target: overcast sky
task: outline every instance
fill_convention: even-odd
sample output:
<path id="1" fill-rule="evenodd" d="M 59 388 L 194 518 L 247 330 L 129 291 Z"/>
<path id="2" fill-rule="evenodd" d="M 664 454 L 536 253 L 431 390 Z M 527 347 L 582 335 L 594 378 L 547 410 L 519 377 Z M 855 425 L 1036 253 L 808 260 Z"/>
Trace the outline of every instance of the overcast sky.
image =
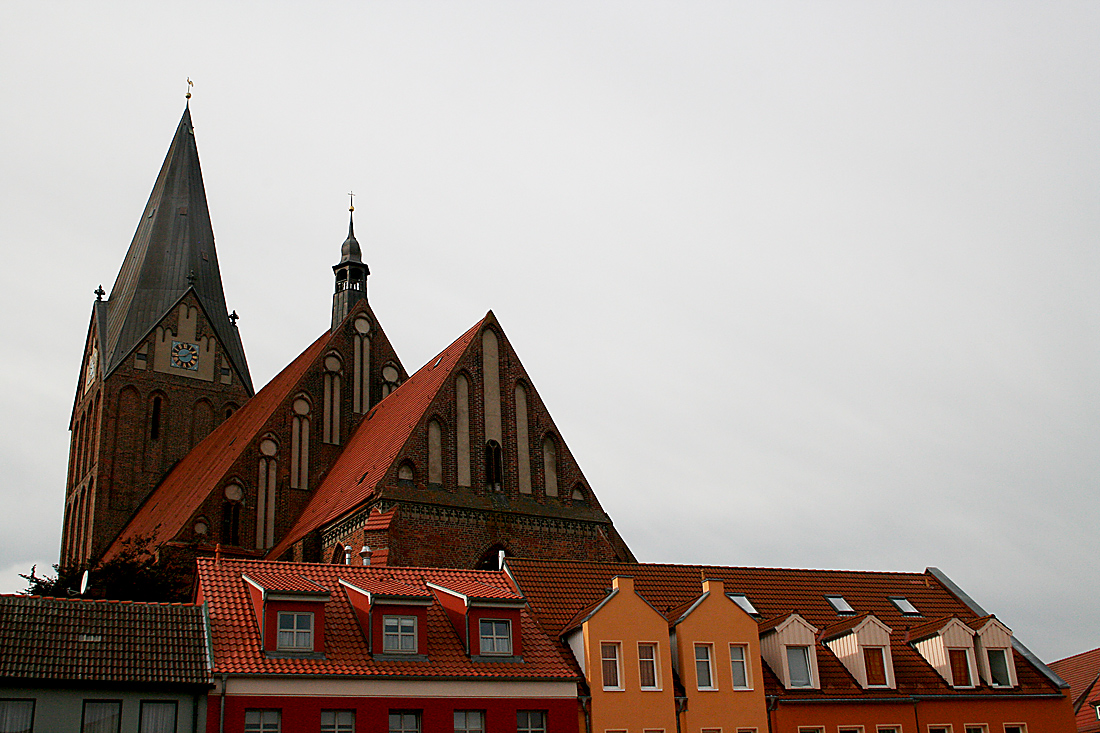
<path id="1" fill-rule="evenodd" d="M 185 78 L 196 81 L 191 106 L 229 309 L 236 309 L 254 381 L 262 386 L 329 325 L 333 265 L 346 234 L 347 191 L 356 191 L 357 235 L 371 269 L 369 300 L 409 372 L 417 369 L 493 308 L 605 509 L 641 561 L 918 571 L 938 566 L 1048 662 L 1100 644 L 1100 2 L 567 2 L 539 3 L 3 3 L 0 45 L 0 592 L 22 589 L 17 573 L 57 562 L 71 407 L 95 287 L 115 279 L 184 105 Z"/>

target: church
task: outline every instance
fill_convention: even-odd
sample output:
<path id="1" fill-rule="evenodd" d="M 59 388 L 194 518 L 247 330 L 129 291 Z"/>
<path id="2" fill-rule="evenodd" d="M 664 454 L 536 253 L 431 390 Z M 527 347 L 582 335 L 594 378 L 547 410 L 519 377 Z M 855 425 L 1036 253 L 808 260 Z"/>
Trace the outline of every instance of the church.
<path id="1" fill-rule="evenodd" d="M 504 556 L 634 563 L 634 557 L 602 507 L 492 311 L 410 376 L 370 305 L 366 286 L 370 271 L 354 232 L 354 207 L 334 271 L 332 318 L 318 338 L 258 392 L 254 389 L 234 314 L 227 311 L 190 111 L 185 109 L 110 294 L 96 289 L 70 425 L 71 440 L 60 563 L 63 568 L 89 567 L 118 556 L 130 541 L 148 540 L 160 555 L 186 560 L 217 553 L 243 558 L 420 567 L 497 568 Z"/>

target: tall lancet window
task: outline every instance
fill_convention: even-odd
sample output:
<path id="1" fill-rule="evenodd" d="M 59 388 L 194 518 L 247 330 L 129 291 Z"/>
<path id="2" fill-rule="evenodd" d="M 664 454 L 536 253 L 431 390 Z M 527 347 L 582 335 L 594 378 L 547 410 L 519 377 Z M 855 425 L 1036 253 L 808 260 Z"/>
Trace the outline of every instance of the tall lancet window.
<path id="1" fill-rule="evenodd" d="M 460 374 L 455 381 L 456 405 L 456 462 L 457 484 L 461 487 L 471 487 L 471 457 L 469 403 L 469 383 L 465 375 Z"/>
<path id="2" fill-rule="evenodd" d="M 544 484 L 545 496 L 558 497 L 557 469 L 557 448 L 553 437 L 549 433 L 543 437 L 542 447 Z"/>
<path id="3" fill-rule="evenodd" d="M 297 489 L 308 489 L 309 463 L 310 416 L 311 405 L 306 395 L 299 395 L 294 400 L 292 406 L 290 487 Z"/>
<path id="4" fill-rule="evenodd" d="M 442 449 L 442 428 L 440 422 L 436 419 L 432 419 L 428 425 L 428 486 L 442 486 L 443 482 Z"/>
<path id="5" fill-rule="evenodd" d="M 260 443 L 259 448 L 260 456 L 258 462 L 257 493 L 256 549 L 268 549 L 274 545 L 277 463 L 276 455 L 278 450 L 278 444 L 270 437 L 265 437 Z"/>
<path id="6" fill-rule="evenodd" d="M 370 408 L 370 388 L 369 384 L 371 343 L 371 321 L 366 315 L 356 317 L 354 324 L 353 349 L 353 411 L 357 413 L 366 413 Z"/>
<path id="7" fill-rule="evenodd" d="M 517 475 L 517 485 L 519 493 L 532 494 L 530 459 L 530 448 L 528 426 L 527 392 L 523 384 L 517 382 L 515 390 L 516 441 Z"/>
<path id="8" fill-rule="evenodd" d="M 325 358 L 324 365 L 325 370 L 324 379 L 324 419 L 323 442 L 333 444 L 339 444 L 341 439 L 340 431 L 341 417 L 341 372 L 342 363 L 340 357 L 336 353 L 331 353 Z"/>
<path id="9" fill-rule="evenodd" d="M 493 491 L 502 491 L 503 478 L 502 480 L 503 470 L 502 452 L 500 444 L 494 440 L 488 440 L 485 446 L 485 470 L 486 484 L 489 489 Z"/>

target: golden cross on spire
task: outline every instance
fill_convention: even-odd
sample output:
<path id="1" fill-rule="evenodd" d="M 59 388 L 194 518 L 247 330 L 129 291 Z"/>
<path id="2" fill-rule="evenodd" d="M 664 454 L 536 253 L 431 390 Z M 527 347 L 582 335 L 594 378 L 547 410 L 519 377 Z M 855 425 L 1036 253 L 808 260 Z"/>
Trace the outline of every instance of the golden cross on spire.
<path id="1" fill-rule="evenodd" d="M 187 77 L 187 81 L 188 89 L 184 99 L 190 99 L 192 95 L 190 90 L 193 86 L 193 82 Z"/>
<path id="2" fill-rule="evenodd" d="M 349 192 L 349 211 L 353 212 L 354 210 L 354 192 Z"/>

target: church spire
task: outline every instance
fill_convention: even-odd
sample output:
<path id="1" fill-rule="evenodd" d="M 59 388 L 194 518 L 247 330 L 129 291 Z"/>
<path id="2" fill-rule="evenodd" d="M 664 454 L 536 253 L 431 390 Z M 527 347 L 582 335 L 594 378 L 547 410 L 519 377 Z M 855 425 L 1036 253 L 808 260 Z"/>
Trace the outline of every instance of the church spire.
<path id="1" fill-rule="evenodd" d="M 352 202 L 349 206 L 349 229 L 348 236 L 341 247 L 341 258 L 339 263 L 333 266 L 335 277 L 335 287 L 331 328 L 335 330 L 348 314 L 355 303 L 362 299 L 366 299 L 366 279 L 369 274 L 369 268 L 362 260 L 361 248 L 354 235 L 354 193 L 349 193 Z"/>
<path id="2" fill-rule="evenodd" d="M 228 358 L 251 394 L 253 390 L 241 340 L 236 329 L 230 321 L 224 295 L 189 106 L 183 114 L 107 303 L 106 346 L 104 376 L 116 369 L 187 292 L 193 290 Z"/>

